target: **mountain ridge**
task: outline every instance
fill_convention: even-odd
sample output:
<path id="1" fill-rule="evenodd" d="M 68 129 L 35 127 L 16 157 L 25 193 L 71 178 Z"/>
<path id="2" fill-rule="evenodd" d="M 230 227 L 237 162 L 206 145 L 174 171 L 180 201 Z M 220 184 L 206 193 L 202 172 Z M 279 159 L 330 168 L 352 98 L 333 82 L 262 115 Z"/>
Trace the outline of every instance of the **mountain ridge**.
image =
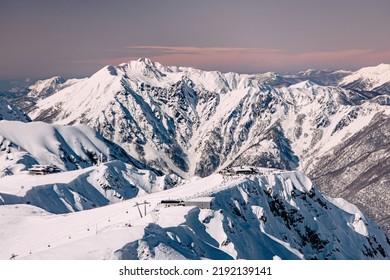
<path id="1" fill-rule="evenodd" d="M 196 132 L 201 130 L 200 126 L 219 110 L 233 106 L 239 108 L 240 104 L 234 103 L 232 99 L 236 97 L 243 100 L 249 95 L 268 94 L 270 103 L 264 106 L 272 105 L 272 100 L 277 100 L 285 106 L 294 104 L 296 95 L 306 95 L 299 98 L 308 105 L 316 98 L 313 94 L 319 91 L 328 91 L 333 97 L 328 98 L 339 99 L 331 102 L 347 106 L 361 105 L 358 103 L 370 100 L 361 94 L 356 101 L 356 94 L 336 87 L 321 87 L 309 81 L 303 81 L 287 87 L 275 89 L 251 76 L 232 73 L 209 72 L 183 67 L 168 67 L 144 58 L 114 67 L 110 66 L 105 67 L 89 78 L 79 89 L 77 84 L 66 91 L 61 92 L 62 98 L 58 95 L 50 99 L 46 99 L 39 103 L 38 108 L 46 108 L 36 110 L 30 115 L 37 120 L 54 121 L 66 124 L 81 122 L 88 124 L 116 142 L 126 145 L 126 141 L 122 141 L 122 135 L 115 135 L 118 128 L 111 124 L 122 120 L 116 120 L 114 115 L 119 113 L 126 118 L 137 117 L 135 111 L 129 111 L 130 107 L 148 108 L 141 120 L 128 121 L 122 125 L 138 130 L 135 134 L 140 136 L 138 142 L 145 142 L 145 137 L 141 137 L 145 130 L 135 128 L 141 123 L 147 123 L 154 127 L 150 134 L 162 134 L 164 139 L 156 140 L 175 146 L 177 151 L 183 155 L 188 153 L 186 145 Z M 73 92 L 88 91 L 81 102 L 73 97 Z M 139 148 L 125 148 L 131 153 L 140 148 L 138 144 L 130 144 Z M 114 135 L 101 127 L 102 123 L 110 127 L 110 131 L 114 131 Z M 107 105 L 113 104 L 115 109 L 110 112 L 106 113 Z M 77 108 L 86 109 L 81 113 L 70 113 Z M 91 116 L 91 111 L 101 111 L 100 116 Z M 186 172 L 192 168 L 187 163 L 182 166 Z M 104 87 L 104 96 L 99 91 L 99 87 Z M 66 106 L 63 113 L 61 113 L 61 106 Z M 70 104 L 65 99 L 74 99 Z M 271 112 L 272 115 L 277 105 L 276 103 Z M 224 110 L 225 114 L 229 114 L 228 110 Z M 104 121 L 109 117 L 111 121 Z M 229 101 L 228 95 L 232 96 Z M 176 133 L 179 129 L 181 134 Z"/>

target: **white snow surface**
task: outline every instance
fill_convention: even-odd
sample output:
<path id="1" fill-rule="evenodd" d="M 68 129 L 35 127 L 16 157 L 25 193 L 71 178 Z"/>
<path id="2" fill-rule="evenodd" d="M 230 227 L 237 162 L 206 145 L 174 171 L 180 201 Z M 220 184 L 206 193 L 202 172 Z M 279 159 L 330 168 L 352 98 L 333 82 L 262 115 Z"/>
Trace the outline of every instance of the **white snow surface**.
<path id="1" fill-rule="evenodd" d="M 339 200 L 333 200 L 321 194 L 306 176 L 300 172 L 289 172 L 265 169 L 264 175 L 234 176 L 211 175 L 168 190 L 140 195 L 130 199 L 105 206 L 84 211 L 54 215 L 32 205 L 17 204 L 0 206 L 0 258 L 33 259 L 309 259 L 313 258 L 326 259 L 387 259 L 390 254 L 390 243 L 382 231 L 356 208 Z M 171 199 L 184 200 L 210 196 L 215 198 L 211 209 L 201 209 L 194 207 L 176 206 L 154 210 L 161 200 Z M 87 168 L 86 173 L 96 172 Z"/>
<path id="2" fill-rule="evenodd" d="M 27 95 L 34 98 L 39 99 L 45 98 L 63 89 L 83 80 L 83 79 L 66 79 L 60 76 L 56 76 L 51 78 L 43 80 L 39 80 L 28 88 L 29 90 L 28 94 Z"/>
<path id="3" fill-rule="evenodd" d="M 390 83 L 390 64 L 383 64 L 379 64 L 381 65 L 370 67 L 365 67 L 343 78 L 340 84 L 345 85 L 351 84 L 357 81 L 365 82 L 365 90 L 372 90 L 386 83 Z"/>
<path id="4" fill-rule="evenodd" d="M 105 139 L 95 131 L 89 127 L 83 124 L 70 126 L 53 125 L 41 122 L 34 122 L 26 123 L 18 121 L 8 121 L 2 120 L 0 123 L 0 177 L 18 173 L 26 170 L 34 164 L 42 164 L 47 165 L 52 164 L 56 165 L 63 170 L 70 170 L 87 167 L 102 161 L 108 161 L 117 159 L 135 164 L 136 161 L 126 154 L 121 148 Z"/>
<path id="5" fill-rule="evenodd" d="M 130 164 L 126 164 L 120 161 L 111 161 L 94 166 L 78 170 L 46 175 L 31 175 L 27 173 L 21 173 L 17 175 L 7 176 L 0 178 L 0 205 L 9 204 L 30 204 L 41 208 L 49 212 L 58 214 L 91 209 L 149 193 L 156 192 L 171 188 L 178 183 L 177 178 L 168 176 L 158 176 L 152 171 L 139 169 Z"/>

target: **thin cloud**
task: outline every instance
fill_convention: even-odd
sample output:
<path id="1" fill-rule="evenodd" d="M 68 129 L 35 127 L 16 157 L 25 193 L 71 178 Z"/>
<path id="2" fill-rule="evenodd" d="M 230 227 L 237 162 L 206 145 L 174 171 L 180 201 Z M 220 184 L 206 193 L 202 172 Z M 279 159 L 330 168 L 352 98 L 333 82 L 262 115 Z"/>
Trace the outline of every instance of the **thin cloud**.
<path id="1" fill-rule="evenodd" d="M 219 47 L 182 47 L 160 46 L 129 46 L 125 48 L 133 51 L 139 51 L 144 53 L 147 52 L 153 53 L 156 52 L 165 54 L 169 55 L 170 54 L 179 54 L 177 53 L 186 54 L 197 54 L 218 53 L 222 52 L 227 53 L 235 52 L 242 53 L 275 53 L 280 51 L 276 49 L 258 48 L 241 48 Z"/>
<path id="2" fill-rule="evenodd" d="M 95 64 L 103 66 L 108 64 L 115 65 L 143 57 L 147 57 L 166 65 L 187 66 L 194 67 L 206 70 L 213 70 L 243 72 L 276 71 L 299 70 L 310 68 L 324 69 L 325 68 L 337 68 L 342 64 L 354 68 L 390 62 L 390 51 L 383 51 L 379 52 L 372 49 L 348 49 L 332 51 L 297 52 L 293 53 L 278 49 L 256 48 L 203 47 L 150 46 L 144 45 L 137 46 L 128 46 L 122 49 L 109 50 L 109 54 L 107 58 L 96 60 L 81 60 L 73 61 L 73 63 Z"/>

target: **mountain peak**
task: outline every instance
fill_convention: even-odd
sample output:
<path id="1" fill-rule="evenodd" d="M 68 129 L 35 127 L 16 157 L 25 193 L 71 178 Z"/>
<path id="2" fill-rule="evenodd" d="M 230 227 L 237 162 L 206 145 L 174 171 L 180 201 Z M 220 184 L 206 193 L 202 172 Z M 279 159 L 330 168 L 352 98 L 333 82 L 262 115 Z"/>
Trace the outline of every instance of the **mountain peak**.
<path id="1" fill-rule="evenodd" d="M 137 61 L 140 62 L 142 62 L 148 65 L 154 65 L 154 63 L 151 59 L 144 57 L 139 58 Z"/>
<path id="2" fill-rule="evenodd" d="M 305 88 L 311 88 L 317 86 L 318 86 L 318 85 L 309 80 L 304 80 L 304 81 L 291 85 L 290 88 L 296 88 L 294 89 Z"/>
<path id="3" fill-rule="evenodd" d="M 144 78 L 147 77 L 158 80 L 161 78 L 167 76 L 163 73 L 166 72 L 170 72 L 169 68 L 157 62 L 155 62 L 149 59 L 149 58 L 142 57 L 138 59 L 130 61 L 126 63 L 119 65 L 120 68 L 132 76 L 137 76 L 137 74 L 141 74 Z"/>
<path id="4" fill-rule="evenodd" d="M 366 67 L 362 68 L 357 71 L 352 73 L 352 74 L 347 76 L 342 80 L 341 85 L 345 86 L 354 85 L 359 85 L 359 88 L 366 90 L 372 90 L 386 83 L 390 83 L 390 64 L 382 63 L 376 66 Z"/>
<path id="5" fill-rule="evenodd" d="M 151 59 L 144 57 L 142 57 L 134 61 L 130 61 L 130 63 L 132 62 L 136 62 L 137 65 L 141 65 L 141 68 L 152 69 L 160 71 L 165 71 L 167 67 L 157 62 L 151 60 Z"/>
<path id="6" fill-rule="evenodd" d="M 383 74 L 385 72 L 390 72 L 390 64 L 380 63 L 382 64 L 380 64 L 376 66 L 364 67 L 358 70 L 357 72 L 364 73 L 372 73 Z"/>
<path id="7" fill-rule="evenodd" d="M 35 83 L 29 86 L 29 91 L 28 96 L 37 99 L 43 99 L 48 97 L 55 93 L 80 81 L 80 79 L 68 79 L 68 80 L 61 76 L 55 76 L 50 78 L 42 80 L 39 80 Z"/>

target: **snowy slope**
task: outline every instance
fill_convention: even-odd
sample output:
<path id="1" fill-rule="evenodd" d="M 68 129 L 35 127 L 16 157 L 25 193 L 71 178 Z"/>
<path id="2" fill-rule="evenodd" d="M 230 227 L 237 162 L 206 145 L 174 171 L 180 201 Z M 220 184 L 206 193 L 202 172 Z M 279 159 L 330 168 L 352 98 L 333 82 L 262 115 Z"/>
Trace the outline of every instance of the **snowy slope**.
<path id="1" fill-rule="evenodd" d="M 4 99 L 0 97 L 0 120 L 19 120 L 17 121 L 27 122 L 31 121 L 29 117 L 23 112 L 18 108 L 10 103 Z"/>
<path id="2" fill-rule="evenodd" d="M 312 81 L 313 82 L 320 85 L 331 86 L 338 86 L 343 78 L 353 73 L 352 72 L 352 71 L 341 70 L 333 71 L 327 70 L 323 70 L 307 69 L 309 70 L 298 72 L 297 74 L 293 75 L 292 76 L 292 77 L 297 78 L 299 78 Z"/>
<path id="3" fill-rule="evenodd" d="M 11 103 L 15 105 L 28 114 L 35 106 L 37 101 L 44 98 L 48 97 L 57 92 L 79 82 L 84 79 L 66 79 L 60 76 L 56 76 L 51 78 L 40 80 L 28 85 L 24 85 L 20 87 L 15 87 L 8 91 L 3 94 L 6 99 Z"/>
<path id="4" fill-rule="evenodd" d="M 390 64 L 379 64 L 381 65 L 370 67 L 365 67 L 343 78 L 340 84 L 341 86 L 348 87 L 356 89 L 370 91 L 389 83 L 390 83 Z"/>
<path id="5" fill-rule="evenodd" d="M 338 143 L 330 153 L 324 154 L 322 158 L 314 162 L 309 167 L 307 171 L 308 175 L 312 179 L 321 187 L 324 192 L 332 196 L 340 196 L 363 208 L 368 215 L 379 223 L 386 232 L 390 233 L 390 225 L 389 221 L 390 211 L 390 194 L 388 188 L 390 184 L 390 116 L 377 113 L 367 126 L 363 126 L 364 120 L 361 121 L 362 126 L 355 125 L 357 132 L 353 136 Z"/>
<path id="6" fill-rule="evenodd" d="M 134 165 L 140 168 L 149 169 L 145 165 L 130 157 L 125 151 L 115 144 L 107 140 L 90 128 L 85 125 L 65 126 L 55 125 L 39 122 L 24 123 L 19 121 L 3 121 L 0 121 L 0 177 L 19 173 L 29 168 L 34 164 L 52 164 L 56 165 L 63 170 L 71 170 L 88 167 L 98 163 L 117 159 Z"/>
<path id="7" fill-rule="evenodd" d="M 0 178 L 0 205 L 9 204 L 30 204 L 41 208 L 49 212 L 59 214 L 89 209 L 98 207 L 117 202 L 137 196 L 170 188 L 177 184 L 178 178 L 174 176 L 159 176 L 150 170 L 139 169 L 130 164 L 126 164 L 120 161 L 111 161 L 99 165 L 78 170 L 46 175 L 31 175 L 26 173 Z"/>
<path id="8" fill-rule="evenodd" d="M 83 80 L 81 79 L 66 79 L 60 76 L 56 76 L 51 78 L 43 80 L 39 80 L 35 83 L 32 85 L 28 87 L 29 91 L 27 95 L 36 99 L 42 99 L 47 97 L 65 88 L 77 83 L 78 82 Z"/>
<path id="9" fill-rule="evenodd" d="M 8 205 L 0 206 L 0 224 L 2 228 L 0 235 L 0 258 L 7 259 L 13 255 L 18 259 L 197 259 L 271 259 L 275 258 L 290 259 L 388 259 L 390 255 L 390 242 L 377 226 L 367 218 L 353 205 L 342 199 L 332 199 L 320 193 L 313 185 L 309 179 L 300 172 L 286 172 L 262 169 L 263 175 L 224 177 L 220 175 L 214 175 L 193 181 L 182 186 L 161 192 L 149 194 L 125 201 L 87 211 L 83 211 L 62 215 L 53 215 L 32 206 L 24 205 Z M 215 201 L 210 209 L 200 209 L 196 207 L 179 206 L 154 210 L 160 201 L 166 199 L 188 199 L 213 195 Z M 151 203 L 138 209 L 134 204 L 144 202 Z"/>

